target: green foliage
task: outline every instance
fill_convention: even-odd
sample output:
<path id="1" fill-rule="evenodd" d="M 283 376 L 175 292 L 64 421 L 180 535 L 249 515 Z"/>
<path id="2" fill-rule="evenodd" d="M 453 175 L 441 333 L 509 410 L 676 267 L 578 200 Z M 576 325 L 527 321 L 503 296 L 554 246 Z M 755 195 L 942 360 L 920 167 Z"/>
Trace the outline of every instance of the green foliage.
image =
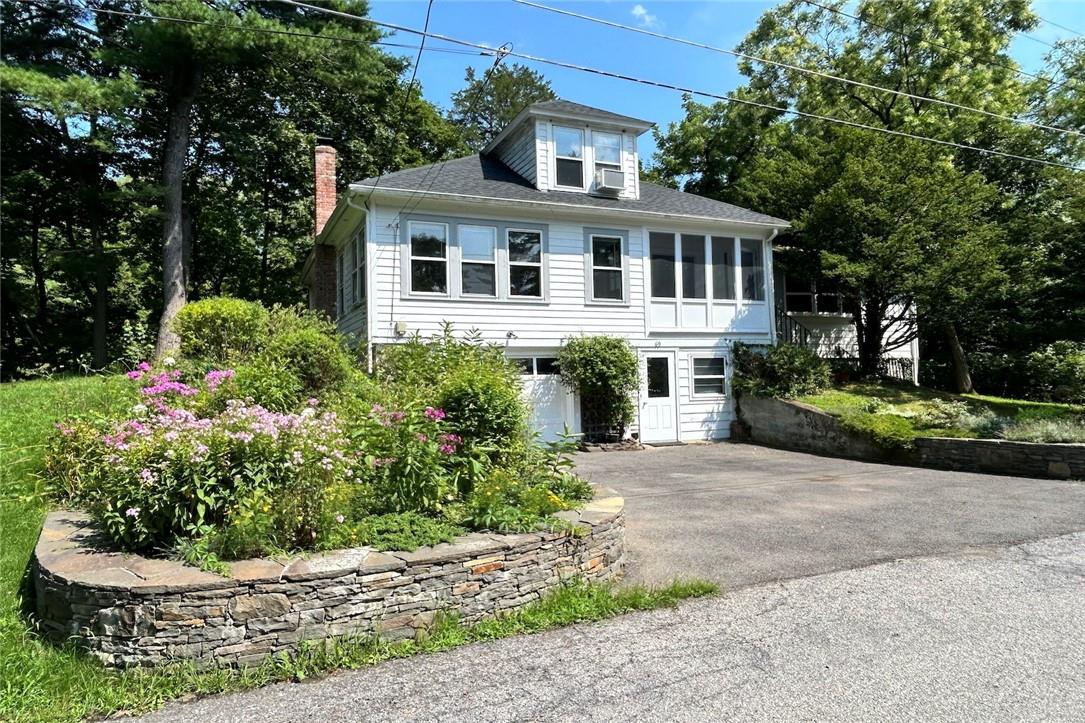
<path id="1" fill-rule="evenodd" d="M 292 373 L 300 384 L 303 394 L 317 395 L 339 389 L 353 373 L 353 362 L 336 333 L 329 333 L 317 328 L 303 328 L 285 331 L 272 336 L 260 358 L 264 363 L 283 367 Z"/>
<path id="2" fill-rule="evenodd" d="M 1008 440 L 1049 443 L 1070 443 L 1085 444 L 1085 414 L 1074 417 L 1062 418 L 1028 418 L 1011 424 L 1000 430 L 997 436 Z"/>
<path id="3" fill-rule="evenodd" d="M 633 398 L 638 389 L 639 379 L 637 354 L 627 340 L 618 337 L 592 336 L 567 339 L 556 357 L 562 382 L 580 396 L 584 413 L 598 415 L 594 421 L 622 436 L 626 427 L 633 421 L 635 414 Z"/>
<path id="4" fill-rule="evenodd" d="M 1054 401 L 1085 403 L 1085 342 L 1058 341 L 1031 353 L 1026 357 L 1026 373 L 1037 398 Z"/>
<path id="5" fill-rule="evenodd" d="M 180 337 L 180 352 L 191 360 L 212 365 L 219 365 L 250 357 L 268 340 L 268 313 L 261 304 L 228 297 L 217 297 L 187 304 L 181 309 L 173 323 L 173 329 Z"/>
<path id="6" fill-rule="evenodd" d="M 470 445 L 502 449 L 519 449 L 526 438 L 527 408 L 521 396 L 519 369 L 505 355 L 501 347 L 482 343 L 477 334 L 472 333 L 459 340 L 448 325 L 441 333 L 428 340 L 415 336 L 402 343 L 383 347 L 377 359 L 376 379 L 390 387 L 391 396 L 397 399 L 422 401 L 445 412 L 452 429 Z"/>
<path id="7" fill-rule="evenodd" d="M 789 399 L 816 393 L 829 386 L 831 375 L 829 365 L 814 352 L 806 347 L 782 343 L 767 349 L 763 354 L 740 343 L 736 343 L 732 350 L 734 370 L 732 384 L 736 391 L 754 396 L 773 397 Z"/>
<path id="8" fill-rule="evenodd" d="M 532 103 L 556 98 L 549 81 L 536 71 L 519 64 L 499 66 L 482 78 L 477 77 L 474 67 L 466 68 L 464 88 L 452 94 L 452 107 L 449 113 L 449 119 L 460 128 L 469 147 L 476 151 L 480 150 L 514 119 L 518 113 Z"/>
<path id="9" fill-rule="evenodd" d="M 450 542 L 458 536 L 467 533 L 465 528 L 445 520 L 421 515 L 417 511 L 365 516 L 352 524 L 345 522 L 334 530 L 325 546 L 329 549 L 363 546 L 369 546 L 381 551 L 394 550 L 412 551 L 423 546 L 432 546 L 442 542 Z"/>
<path id="10" fill-rule="evenodd" d="M 890 414 L 878 414 L 856 411 L 844 414 L 840 419 L 842 426 L 851 431 L 868 436 L 877 444 L 887 450 L 902 449 L 910 448 L 918 434 L 916 427 L 906 418 Z"/>

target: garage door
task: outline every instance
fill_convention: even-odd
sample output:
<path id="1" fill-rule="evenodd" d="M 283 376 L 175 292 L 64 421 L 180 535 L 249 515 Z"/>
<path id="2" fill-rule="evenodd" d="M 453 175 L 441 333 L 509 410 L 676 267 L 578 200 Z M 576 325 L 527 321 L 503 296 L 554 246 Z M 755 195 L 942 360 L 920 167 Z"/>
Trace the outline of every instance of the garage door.
<path id="1" fill-rule="evenodd" d="M 553 357 L 521 357 L 514 360 L 522 366 L 523 372 L 522 378 L 524 394 L 532 411 L 532 427 L 539 432 L 543 441 L 553 441 L 559 439 L 567 426 L 570 431 L 577 431 L 574 397 L 561 382 L 557 375 Z"/>

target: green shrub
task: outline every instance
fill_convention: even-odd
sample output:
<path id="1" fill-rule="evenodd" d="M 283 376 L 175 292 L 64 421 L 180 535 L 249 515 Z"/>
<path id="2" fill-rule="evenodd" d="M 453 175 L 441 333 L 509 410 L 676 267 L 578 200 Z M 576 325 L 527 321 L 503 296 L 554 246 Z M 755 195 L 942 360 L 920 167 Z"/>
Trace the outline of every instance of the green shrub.
<path id="1" fill-rule="evenodd" d="M 268 358 L 262 358 L 246 364 L 238 365 L 235 370 L 234 388 L 238 399 L 250 399 L 273 411 L 285 412 L 297 408 L 301 400 L 305 398 L 305 390 L 301 381 L 293 370 Z"/>
<path id="2" fill-rule="evenodd" d="M 1031 418 L 1012 423 L 1006 426 L 998 432 L 997 436 L 1008 440 L 1047 443 L 1085 443 L 1085 415 L 1062 419 L 1042 418 Z"/>
<path id="3" fill-rule="evenodd" d="M 338 527 L 325 546 L 329 549 L 363 546 L 369 546 L 381 551 L 394 550 L 413 551 L 419 547 L 435 545 L 444 542 L 450 542 L 456 537 L 467 532 L 465 528 L 446 520 L 429 517 L 413 512 L 365 516 L 352 524 L 343 524 Z"/>
<path id="4" fill-rule="evenodd" d="M 595 425 L 605 430 L 597 436 L 624 436 L 625 430 L 635 417 L 634 397 L 639 387 L 638 359 L 635 351 L 626 339 L 606 336 L 592 336 L 568 339 L 558 353 L 557 360 L 560 375 L 564 384 L 580 396 L 585 429 L 589 430 Z"/>
<path id="5" fill-rule="evenodd" d="M 783 343 L 769 348 L 762 354 L 741 343 L 735 343 L 733 350 L 733 361 L 734 369 L 732 385 L 736 391 L 756 396 L 790 399 L 815 394 L 829 386 L 831 378 L 830 366 L 812 350 L 802 346 Z"/>
<path id="6" fill-rule="evenodd" d="M 1044 400 L 1068 402 L 1085 402 L 1085 344 L 1069 341 L 1058 341 L 1029 354 L 1026 359 L 1026 373 L 1035 391 L 1035 396 Z"/>
<path id="7" fill-rule="evenodd" d="M 505 356 L 503 348 L 483 343 L 477 334 L 470 333 L 460 340 L 455 337 L 449 325 L 441 333 L 428 340 L 416 336 L 401 343 L 384 347 L 378 355 L 376 376 L 379 382 L 388 387 L 390 398 L 407 403 L 422 403 L 443 410 L 451 427 L 470 445 L 507 449 L 520 449 L 527 434 L 528 411 L 522 395 L 519 369 Z"/>
<path id="8" fill-rule="evenodd" d="M 268 338 L 268 313 L 261 304 L 228 297 L 217 297 L 189 303 L 182 307 L 173 322 L 172 329 L 180 336 L 180 351 L 183 356 L 195 361 L 211 364 L 224 364 L 239 358 L 243 359 L 254 353 Z"/>
<path id="9" fill-rule="evenodd" d="M 287 330 L 273 334 L 260 358 L 265 364 L 279 366 L 294 375 L 304 394 L 319 395 L 340 389 L 354 369 L 351 357 L 337 336 L 315 327 L 301 327 Z"/>

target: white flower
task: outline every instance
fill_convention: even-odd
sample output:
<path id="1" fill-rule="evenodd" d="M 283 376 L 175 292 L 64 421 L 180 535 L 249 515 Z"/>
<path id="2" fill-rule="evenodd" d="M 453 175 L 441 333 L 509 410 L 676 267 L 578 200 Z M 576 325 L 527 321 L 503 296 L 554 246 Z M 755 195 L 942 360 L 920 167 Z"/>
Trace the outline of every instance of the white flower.
<path id="1" fill-rule="evenodd" d="M 131 409 L 132 414 L 140 415 L 144 414 L 147 410 L 146 405 L 139 403 L 134 405 Z"/>
<path id="2" fill-rule="evenodd" d="M 168 367 L 172 367 L 176 365 L 176 360 L 171 356 L 165 356 L 162 361 L 163 364 Z"/>

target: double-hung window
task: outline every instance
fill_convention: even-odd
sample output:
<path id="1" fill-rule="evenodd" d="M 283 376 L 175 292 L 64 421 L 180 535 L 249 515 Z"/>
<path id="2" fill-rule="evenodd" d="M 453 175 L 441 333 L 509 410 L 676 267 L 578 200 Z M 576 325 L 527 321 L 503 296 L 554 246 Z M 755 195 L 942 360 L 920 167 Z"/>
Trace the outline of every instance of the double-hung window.
<path id="1" fill-rule="evenodd" d="M 603 170 L 621 170 L 621 150 L 622 138 L 620 134 L 593 131 L 592 139 L 594 158 L 594 168 L 596 172 Z"/>
<path id="2" fill-rule="evenodd" d="M 497 297 L 497 265 L 496 261 L 497 229 L 492 226 L 478 226 L 462 224 L 456 226 L 461 258 L 461 291 L 464 295 Z"/>
<path id="3" fill-rule="evenodd" d="M 354 249 L 353 254 L 352 284 L 354 303 L 357 304 L 361 303 L 365 297 L 365 234 L 363 229 L 353 238 L 353 245 Z"/>
<path id="4" fill-rule="evenodd" d="M 584 131 L 579 129 L 555 126 L 554 131 L 555 155 L 555 177 L 557 186 L 584 189 Z"/>
<path id="5" fill-rule="evenodd" d="M 724 395 L 726 388 L 726 365 L 724 357 L 693 357 L 693 395 Z"/>
<path id="6" fill-rule="evenodd" d="M 590 234 L 591 300 L 624 301 L 623 237 L 601 234 Z"/>
<path id="7" fill-rule="evenodd" d="M 448 294 L 448 225 L 441 223 L 409 221 L 410 286 L 411 292 L 418 293 Z"/>
<path id="8" fill-rule="evenodd" d="M 543 294 L 542 288 L 543 282 L 542 256 L 543 246 L 541 232 L 536 230 L 524 230 L 509 228 L 507 232 L 509 275 L 509 297 L 541 298 Z"/>
<path id="9" fill-rule="evenodd" d="M 740 239 L 742 282 L 742 298 L 746 300 L 765 301 L 765 280 L 762 250 L 762 242 L 758 239 Z"/>

